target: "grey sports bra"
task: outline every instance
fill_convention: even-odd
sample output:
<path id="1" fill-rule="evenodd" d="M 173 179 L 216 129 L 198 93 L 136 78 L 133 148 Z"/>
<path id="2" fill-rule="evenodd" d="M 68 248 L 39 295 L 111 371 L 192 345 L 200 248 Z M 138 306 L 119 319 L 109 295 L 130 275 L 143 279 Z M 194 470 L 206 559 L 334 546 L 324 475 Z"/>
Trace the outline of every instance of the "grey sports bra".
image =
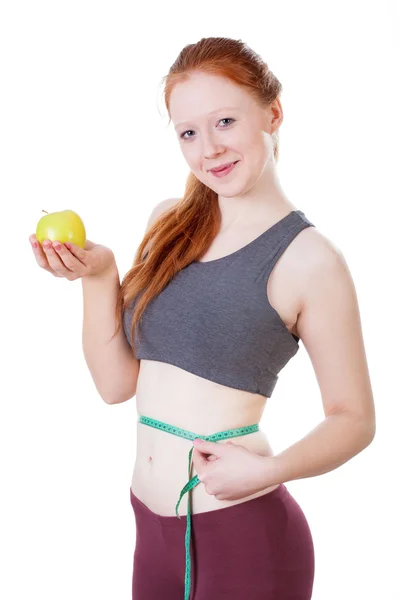
<path id="1" fill-rule="evenodd" d="M 172 364 L 206 379 L 234 388 L 270 397 L 277 382 L 279 372 L 297 352 L 299 347 L 299 338 L 289 331 L 277 312 L 269 302 L 266 291 L 268 279 L 274 266 L 284 251 L 302 230 L 313 225 L 301 210 L 295 210 L 285 216 L 244 247 L 224 257 L 206 262 L 194 261 L 177 273 L 160 294 L 148 304 L 142 316 L 139 340 L 135 329 L 135 354 L 138 359 L 156 360 Z M 133 301 L 123 312 L 123 329 L 130 345 Z"/>

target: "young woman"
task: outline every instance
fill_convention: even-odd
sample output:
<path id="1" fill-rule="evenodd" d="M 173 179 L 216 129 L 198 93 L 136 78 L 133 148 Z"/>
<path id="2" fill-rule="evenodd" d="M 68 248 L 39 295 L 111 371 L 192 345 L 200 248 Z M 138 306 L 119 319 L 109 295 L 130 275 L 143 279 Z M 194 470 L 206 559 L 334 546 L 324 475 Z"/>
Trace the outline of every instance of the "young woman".
<path id="1" fill-rule="evenodd" d="M 85 307 L 83 344 L 87 363 L 102 399 L 111 404 L 137 398 L 137 454 L 130 492 L 137 527 L 132 584 L 132 600 L 244 600 L 310 600 L 314 578 L 314 544 L 306 516 L 284 483 L 291 480 L 315 476 L 333 470 L 367 447 L 375 435 L 374 403 L 365 354 L 355 288 L 343 255 L 285 195 L 277 179 L 278 131 L 284 117 L 280 100 L 281 84 L 260 57 L 241 41 L 224 38 L 204 38 L 182 50 L 165 79 L 165 101 L 180 147 L 190 170 L 183 198 L 164 200 L 155 207 L 132 267 L 121 283 L 111 250 L 88 241 L 86 248 L 35 250 L 40 265 L 68 278 L 82 277 Z M 282 369 L 298 351 L 300 339 L 310 356 L 320 388 L 325 418 L 310 434 L 276 456 L 259 424 Z"/>

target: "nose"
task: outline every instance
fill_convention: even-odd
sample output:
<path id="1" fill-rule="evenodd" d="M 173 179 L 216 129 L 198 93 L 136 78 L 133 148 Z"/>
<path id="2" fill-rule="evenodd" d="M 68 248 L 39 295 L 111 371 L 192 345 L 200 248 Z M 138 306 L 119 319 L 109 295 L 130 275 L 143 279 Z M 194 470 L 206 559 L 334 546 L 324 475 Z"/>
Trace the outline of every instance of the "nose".
<path id="1" fill-rule="evenodd" d="M 203 156 L 205 160 L 212 160 L 214 159 L 224 152 L 224 147 L 218 140 L 214 138 L 212 134 L 203 136 Z"/>

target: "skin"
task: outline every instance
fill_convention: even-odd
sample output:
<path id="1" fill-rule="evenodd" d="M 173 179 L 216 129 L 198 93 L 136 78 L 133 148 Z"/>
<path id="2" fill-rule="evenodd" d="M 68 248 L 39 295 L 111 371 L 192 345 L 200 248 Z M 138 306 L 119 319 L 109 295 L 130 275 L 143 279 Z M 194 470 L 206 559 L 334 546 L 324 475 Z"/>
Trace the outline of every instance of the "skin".
<path id="1" fill-rule="evenodd" d="M 305 437 L 276 456 L 263 431 L 215 444 L 208 442 L 193 451 L 193 465 L 202 482 L 192 490 L 192 513 L 203 512 L 230 506 L 270 492 L 281 482 L 318 475 L 338 467 L 367 446 L 375 435 L 375 411 L 362 334 L 360 317 L 354 285 L 342 253 L 313 226 L 299 233 L 277 262 L 266 285 L 266 295 L 290 332 L 299 336 L 310 358 L 320 390 L 325 419 Z M 282 123 L 282 107 L 278 99 L 267 109 L 261 108 L 247 92 L 223 78 L 195 73 L 189 80 L 175 87 L 171 96 L 171 116 L 183 156 L 194 174 L 217 193 L 222 219 L 220 231 L 202 258 L 203 262 L 225 256 L 243 247 L 296 207 L 285 197 L 277 177 L 272 137 Z M 260 422 L 268 399 L 259 395 L 217 384 L 164 362 L 141 360 L 135 395 L 137 413 L 207 436 L 215 432 Z M 191 445 L 187 440 L 138 424 L 136 460 L 131 489 L 149 508 L 160 515 L 173 516 L 179 493 L 187 479 L 187 458 Z M 61 272 L 58 262 L 68 264 L 71 258 L 65 249 L 45 251 L 47 259 L 54 269 Z M 219 179 L 208 172 L 209 168 L 235 160 L 241 160 L 230 176 Z M 158 204 L 154 218 L 167 209 L 180 199 L 172 199 Z M 179 515 L 186 515 L 187 499 L 185 494 L 179 508 Z M 299 401 L 306 403 L 307 398 L 299 393 Z M 235 110 L 224 110 L 228 106 L 235 106 Z M 230 117 L 236 121 L 220 121 Z M 212 117 L 208 112 L 218 110 Z M 189 132 L 182 140 L 180 134 Z"/>
<path id="2" fill-rule="evenodd" d="M 280 216 L 294 208 L 284 193 L 278 180 L 273 152 L 273 135 L 281 125 L 283 116 L 280 100 L 276 99 L 269 108 L 262 109 L 247 91 L 224 78 L 196 73 L 187 81 L 176 86 L 171 93 L 170 112 L 182 153 L 188 165 L 197 178 L 217 193 L 222 217 L 221 232 L 234 237 L 236 230 L 254 226 L 256 222 L 278 220 Z M 216 166 L 236 160 L 241 160 L 234 169 L 241 172 L 226 178 L 218 179 L 207 170 Z M 238 108 L 227 110 L 218 108 L 226 106 Z M 213 116 L 208 113 L 219 109 Z"/>

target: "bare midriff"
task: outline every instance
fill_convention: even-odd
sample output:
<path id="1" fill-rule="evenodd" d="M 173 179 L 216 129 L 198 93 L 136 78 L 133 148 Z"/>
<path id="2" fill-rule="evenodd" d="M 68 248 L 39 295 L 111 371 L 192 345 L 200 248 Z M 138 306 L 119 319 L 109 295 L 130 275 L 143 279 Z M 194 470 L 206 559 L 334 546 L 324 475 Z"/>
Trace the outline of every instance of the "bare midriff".
<path id="1" fill-rule="evenodd" d="M 205 436 L 222 431 L 260 423 L 266 403 L 266 397 L 215 383 L 167 363 L 142 359 L 140 365 L 135 400 L 138 417 L 145 416 Z M 165 516 L 175 516 L 175 507 L 182 489 L 188 480 L 188 454 L 193 445 L 191 441 L 138 422 L 136 458 L 131 487 L 134 494 L 153 512 Z M 249 496 L 236 500 L 219 500 L 205 490 L 205 485 L 201 482 L 191 490 L 191 514 L 209 511 L 237 504 L 272 491 L 277 485 L 268 487 Z M 263 456 L 270 456 L 274 453 L 261 426 L 259 431 L 236 437 L 230 441 Z M 182 498 L 178 511 L 180 515 L 187 515 L 187 493 Z M 197 473 L 192 465 L 191 478 Z M 222 445 L 229 440 L 217 441 Z"/>

